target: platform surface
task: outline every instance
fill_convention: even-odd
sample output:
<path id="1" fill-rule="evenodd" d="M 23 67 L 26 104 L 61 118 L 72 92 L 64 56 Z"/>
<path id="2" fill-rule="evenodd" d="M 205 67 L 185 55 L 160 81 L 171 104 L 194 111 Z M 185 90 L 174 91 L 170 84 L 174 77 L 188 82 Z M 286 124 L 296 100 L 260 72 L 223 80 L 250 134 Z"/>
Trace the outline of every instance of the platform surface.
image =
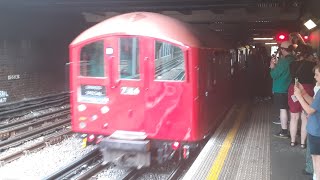
<path id="1" fill-rule="evenodd" d="M 305 164 L 305 156 L 306 150 L 299 147 L 290 147 L 290 139 L 283 139 L 272 136 L 280 130 L 280 125 L 273 124 L 272 122 L 278 115 L 274 109 L 271 101 L 264 101 L 257 103 L 238 103 L 234 105 L 228 113 L 219 127 L 212 136 L 184 177 L 183 180 L 192 180 L 197 179 L 202 180 L 206 179 L 247 180 L 308 180 L 312 177 L 301 174 Z"/>

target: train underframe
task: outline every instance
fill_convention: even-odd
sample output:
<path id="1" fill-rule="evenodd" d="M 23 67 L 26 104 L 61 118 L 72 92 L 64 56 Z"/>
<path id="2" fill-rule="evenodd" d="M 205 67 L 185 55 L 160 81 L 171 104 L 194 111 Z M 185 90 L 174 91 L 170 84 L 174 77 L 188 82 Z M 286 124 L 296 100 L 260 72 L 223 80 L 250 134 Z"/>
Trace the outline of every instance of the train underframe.
<path id="1" fill-rule="evenodd" d="M 124 139 L 117 139 L 110 137 L 104 137 L 100 136 L 100 138 L 95 138 L 93 142 L 93 140 L 87 140 L 87 144 L 94 144 L 98 143 L 103 156 L 104 163 L 112 162 L 117 165 L 125 167 L 134 167 L 138 168 L 147 167 L 154 163 L 162 164 L 163 163 L 172 160 L 181 160 L 188 159 L 191 153 L 200 147 L 201 142 L 194 142 L 170 141 L 157 140 L 153 139 L 136 139 L 132 140 Z M 93 139 L 91 134 L 87 139 Z"/>

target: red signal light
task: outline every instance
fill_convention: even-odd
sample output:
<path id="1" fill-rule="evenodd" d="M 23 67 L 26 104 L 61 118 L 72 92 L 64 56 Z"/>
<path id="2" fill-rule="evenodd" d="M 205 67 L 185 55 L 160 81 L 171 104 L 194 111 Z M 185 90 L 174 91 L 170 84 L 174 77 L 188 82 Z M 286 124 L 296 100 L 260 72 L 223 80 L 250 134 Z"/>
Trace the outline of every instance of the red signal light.
<path id="1" fill-rule="evenodd" d="M 309 36 L 305 36 L 307 35 L 303 36 L 303 38 L 305 41 L 309 40 Z"/>
<path id="2" fill-rule="evenodd" d="M 285 35 L 281 35 L 283 34 L 279 35 L 279 39 L 282 40 L 286 39 L 285 38 Z"/>
<path id="3" fill-rule="evenodd" d="M 172 149 L 175 150 L 176 150 L 180 147 L 180 143 L 178 142 L 174 142 L 172 145 Z"/>
<path id="4" fill-rule="evenodd" d="M 288 39 L 288 35 L 283 33 L 279 33 L 278 35 L 277 33 L 276 40 L 279 41 L 287 41 Z"/>
<path id="5" fill-rule="evenodd" d="M 93 142 L 95 138 L 95 137 L 92 133 L 88 138 L 88 142 Z"/>

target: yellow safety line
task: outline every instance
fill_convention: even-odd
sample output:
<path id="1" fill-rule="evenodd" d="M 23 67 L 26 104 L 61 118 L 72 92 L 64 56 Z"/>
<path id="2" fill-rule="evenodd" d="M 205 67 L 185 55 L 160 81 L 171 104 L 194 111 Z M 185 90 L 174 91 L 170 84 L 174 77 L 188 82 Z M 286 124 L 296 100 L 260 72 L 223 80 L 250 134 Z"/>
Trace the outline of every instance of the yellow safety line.
<path id="1" fill-rule="evenodd" d="M 218 180 L 218 178 L 220 174 L 226 158 L 233 142 L 236 134 L 239 129 L 241 122 L 244 118 L 245 113 L 246 115 L 246 110 L 248 106 L 249 105 L 244 105 L 246 106 L 243 106 L 237 119 L 236 119 L 234 124 L 232 128 L 228 133 L 227 136 L 224 141 L 216 158 L 211 168 L 207 177 L 205 178 L 208 180 Z"/>

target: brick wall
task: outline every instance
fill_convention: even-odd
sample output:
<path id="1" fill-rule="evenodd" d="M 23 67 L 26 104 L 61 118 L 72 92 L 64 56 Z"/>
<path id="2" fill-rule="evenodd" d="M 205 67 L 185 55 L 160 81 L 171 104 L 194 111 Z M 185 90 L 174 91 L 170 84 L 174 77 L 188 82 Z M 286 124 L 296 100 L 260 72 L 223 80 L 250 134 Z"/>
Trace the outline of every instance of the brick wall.
<path id="1" fill-rule="evenodd" d="M 68 77 L 65 64 L 69 61 L 68 47 L 70 42 L 81 32 L 87 27 L 81 14 L 69 14 L 37 12 L 39 13 L 18 11 L 16 12 L 10 11 L 4 12 L 3 10 L 0 14 L 0 20 L 2 23 L 0 30 L 0 103 L 3 103 L 22 100 L 22 99 L 57 93 L 68 90 Z"/>
<path id="2" fill-rule="evenodd" d="M 56 52 L 58 48 L 55 49 L 56 55 L 53 54 L 51 49 L 47 47 L 47 43 L 53 43 L 48 41 L 26 40 L 0 40 L 0 103 L 16 101 L 26 98 L 36 97 L 49 94 L 62 92 L 68 90 L 67 85 L 65 69 L 64 65 L 67 61 L 65 53 L 60 52 Z"/>

